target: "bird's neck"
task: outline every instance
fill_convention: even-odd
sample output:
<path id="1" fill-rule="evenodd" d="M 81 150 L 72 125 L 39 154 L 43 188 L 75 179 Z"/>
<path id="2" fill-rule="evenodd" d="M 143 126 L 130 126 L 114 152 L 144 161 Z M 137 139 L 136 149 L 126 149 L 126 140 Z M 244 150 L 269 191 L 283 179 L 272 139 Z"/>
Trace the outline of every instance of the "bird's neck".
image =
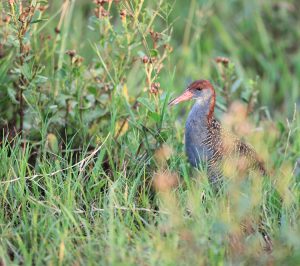
<path id="1" fill-rule="evenodd" d="M 208 124 L 212 121 L 214 114 L 214 110 L 216 98 L 214 89 L 212 88 L 210 89 L 206 89 L 203 93 L 202 97 L 196 100 L 196 102 L 192 108 L 192 109 L 189 115 L 190 119 L 194 120 L 194 123 L 199 123 L 203 126 Z"/>

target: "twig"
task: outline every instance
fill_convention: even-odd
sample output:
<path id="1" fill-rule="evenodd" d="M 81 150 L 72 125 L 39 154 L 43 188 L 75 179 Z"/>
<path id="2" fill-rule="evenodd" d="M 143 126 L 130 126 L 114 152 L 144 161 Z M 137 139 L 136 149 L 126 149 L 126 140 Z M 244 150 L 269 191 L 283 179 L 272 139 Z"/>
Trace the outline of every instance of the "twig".
<path id="1" fill-rule="evenodd" d="M 294 110 L 293 117 L 291 122 L 291 124 L 287 118 L 287 124 L 289 131 L 288 133 L 286 145 L 284 154 L 284 158 L 286 158 L 287 154 L 287 152 L 289 145 L 291 135 L 292 131 L 292 126 L 294 123 L 296 119 L 297 109 L 296 103 L 294 106 Z"/>
<path id="2" fill-rule="evenodd" d="M 72 169 L 73 168 L 77 166 L 79 166 L 79 171 L 82 172 L 89 163 L 90 161 L 94 156 L 103 146 L 107 140 L 110 134 L 109 133 L 101 145 L 97 148 L 89 155 L 87 157 L 76 163 L 63 169 L 61 169 L 51 173 L 43 175 L 44 174 L 36 174 L 32 176 L 25 176 L 24 178 L 25 180 L 29 180 L 31 181 L 39 177 L 47 176 L 50 177 L 55 175 L 66 170 Z M 0 182 L 0 184 L 5 184 L 15 182 L 22 179 L 22 177 L 17 177 L 17 178 Z"/>
<path id="3" fill-rule="evenodd" d="M 16 29 L 19 48 L 19 54 L 18 56 L 20 68 L 22 68 L 25 63 L 26 55 L 26 51 L 24 42 L 24 38 L 26 34 L 29 30 L 31 22 L 36 10 L 37 4 L 28 6 L 20 15 L 18 19 L 21 23 L 20 27 L 16 17 L 15 12 L 14 1 L 9 2 L 10 6 L 10 10 L 13 15 L 13 19 Z M 19 102 L 19 110 L 18 110 L 20 121 L 19 130 L 21 138 L 23 133 L 24 115 L 24 104 L 23 93 L 25 88 L 28 84 L 28 80 L 25 76 L 21 70 L 21 73 L 17 83 L 16 84 L 17 93 Z"/>
<path id="4" fill-rule="evenodd" d="M 169 212 L 165 211 L 151 209 L 140 207 L 131 207 L 133 208 L 122 206 L 116 206 L 104 208 L 97 208 L 92 206 L 91 210 L 87 211 L 88 210 L 84 210 L 78 209 L 73 211 L 73 213 L 77 214 L 94 213 L 99 212 L 103 212 L 107 211 L 111 208 L 115 210 L 127 211 L 134 212 L 138 211 L 150 213 L 165 214 L 170 214 Z M 48 206 L 44 204 L 44 202 L 36 200 L 36 199 L 30 196 L 30 199 L 35 202 L 45 207 L 47 207 L 51 209 L 56 213 L 60 213 L 63 211 L 57 207 Z"/>
<path id="5" fill-rule="evenodd" d="M 128 211 L 132 212 L 139 211 L 151 213 L 167 214 L 171 214 L 169 212 L 165 211 L 163 211 L 151 209 L 139 207 L 131 207 L 133 208 L 122 206 L 113 206 L 112 209 L 117 210 Z M 103 212 L 108 210 L 110 208 L 101 208 L 91 207 L 93 208 L 89 211 L 81 210 L 75 210 L 74 213 L 79 214 L 81 214 L 89 212 Z M 55 211 L 60 212 L 62 211 L 58 209 L 54 209 L 56 210 Z"/>

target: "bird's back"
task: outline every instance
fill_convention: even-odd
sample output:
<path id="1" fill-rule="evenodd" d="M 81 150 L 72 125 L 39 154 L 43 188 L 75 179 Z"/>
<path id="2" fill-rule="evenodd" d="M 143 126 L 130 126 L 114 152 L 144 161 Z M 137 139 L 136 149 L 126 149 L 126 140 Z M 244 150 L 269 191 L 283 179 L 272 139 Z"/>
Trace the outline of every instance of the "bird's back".
<path id="1" fill-rule="evenodd" d="M 219 182 L 222 176 L 222 164 L 225 158 L 229 162 L 234 158 L 244 158 L 248 168 L 257 169 L 265 176 L 266 172 L 263 164 L 259 159 L 254 149 L 250 146 L 239 139 L 222 128 L 221 124 L 214 117 L 209 123 L 204 120 L 201 127 L 198 123 L 198 128 L 194 125 L 188 119 L 186 127 L 186 152 L 190 162 L 192 165 L 197 167 L 201 163 L 206 164 L 208 169 L 208 175 L 211 183 L 215 183 Z"/>

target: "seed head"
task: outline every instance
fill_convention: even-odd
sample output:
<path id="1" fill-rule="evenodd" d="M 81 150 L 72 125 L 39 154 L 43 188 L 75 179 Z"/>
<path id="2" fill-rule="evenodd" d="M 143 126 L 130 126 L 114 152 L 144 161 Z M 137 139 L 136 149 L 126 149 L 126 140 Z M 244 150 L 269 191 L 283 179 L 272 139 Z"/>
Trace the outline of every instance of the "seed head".
<path id="1" fill-rule="evenodd" d="M 224 57 L 216 57 L 215 60 L 216 63 L 223 64 L 225 66 L 227 66 L 229 64 L 230 60 L 228 58 Z"/>
<path id="2" fill-rule="evenodd" d="M 126 19 L 127 14 L 126 9 L 124 9 L 120 11 L 120 16 L 122 21 Z"/>
<path id="3" fill-rule="evenodd" d="M 145 55 L 144 57 L 143 55 L 142 61 L 145 65 L 146 64 L 149 62 L 149 58 Z"/>
<path id="4" fill-rule="evenodd" d="M 20 22 L 24 23 L 25 22 L 27 17 L 28 17 L 28 13 L 26 12 L 22 12 L 24 13 L 21 13 L 18 19 Z"/>
<path id="5" fill-rule="evenodd" d="M 152 82 L 150 89 L 150 93 L 155 94 L 155 95 L 158 94 L 160 86 L 160 83 L 158 82 L 154 82 L 153 84 Z"/>
<path id="6" fill-rule="evenodd" d="M 8 15 L 5 15 L 2 19 L 3 22 L 5 23 L 9 23 L 11 19 L 12 18 Z"/>
<path id="7" fill-rule="evenodd" d="M 45 6 L 39 6 L 39 11 L 44 12 L 48 7 L 48 5 L 43 5 Z"/>
<path id="8" fill-rule="evenodd" d="M 76 56 L 74 62 L 74 63 L 76 66 L 80 66 L 84 60 L 84 58 L 80 56 Z"/>
<path id="9" fill-rule="evenodd" d="M 94 0 L 94 2 L 96 5 L 100 5 L 103 6 L 104 4 L 109 2 L 109 0 Z"/>
<path id="10" fill-rule="evenodd" d="M 104 17 L 108 17 L 109 16 L 109 12 L 101 5 L 101 6 L 95 8 L 94 11 L 96 17 L 100 18 Z"/>
<path id="11" fill-rule="evenodd" d="M 173 52 L 173 47 L 171 45 L 167 44 L 165 44 L 164 47 L 169 53 Z"/>
<path id="12" fill-rule="evenodd" d="M 76 50 L 70 50 L 66 51 L 66 54 L 70 56 L 70 58 L 73 58 L 76 54 Z"/>

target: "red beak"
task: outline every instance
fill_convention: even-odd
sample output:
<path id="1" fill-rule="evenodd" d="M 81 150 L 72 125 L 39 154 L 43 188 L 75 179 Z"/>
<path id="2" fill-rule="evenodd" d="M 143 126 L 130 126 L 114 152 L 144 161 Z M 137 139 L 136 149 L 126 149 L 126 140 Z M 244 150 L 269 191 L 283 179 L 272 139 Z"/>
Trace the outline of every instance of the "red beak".
<path id="1" fill-rule="evenodd" d="M 168 105 L 170 106 L 178 104 L 178 103 L 192 99 L 193 95 L 193 93 L 188 89 L 186 89 L 180 96 L 171 101 L 170 101 Z"/>

